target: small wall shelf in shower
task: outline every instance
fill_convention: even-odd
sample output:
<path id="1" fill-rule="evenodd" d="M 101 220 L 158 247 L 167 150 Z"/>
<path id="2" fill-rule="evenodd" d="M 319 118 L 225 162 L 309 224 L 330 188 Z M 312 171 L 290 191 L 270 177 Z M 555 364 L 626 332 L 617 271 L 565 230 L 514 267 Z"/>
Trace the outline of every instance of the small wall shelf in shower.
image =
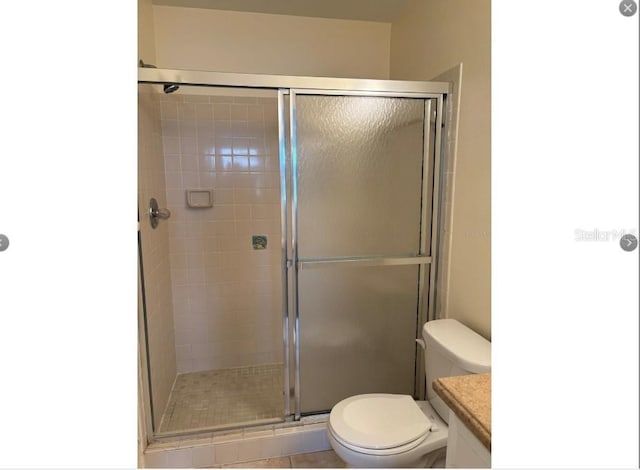
<path id="1" fill-rule="evenodd" d="M 195 189 L 187 189 L 186 192 L 186 196 L 187 206 L 190 208 L 209 208 L 213 207 L 213 190 Z"/>

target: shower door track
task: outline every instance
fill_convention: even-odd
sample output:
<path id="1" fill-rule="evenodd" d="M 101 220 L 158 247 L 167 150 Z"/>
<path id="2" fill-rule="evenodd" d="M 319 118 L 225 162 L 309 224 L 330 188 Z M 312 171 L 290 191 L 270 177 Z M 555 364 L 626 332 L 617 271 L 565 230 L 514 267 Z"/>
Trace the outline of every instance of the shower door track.
<path id="1" fill-rule="evenodd" d="M 419 265 L 418 302 L 419 308 L 418 323 L 434 319 L 439 238 L 441 187 L 444 154 L 442 137 L 444 102 L 451 89 L 450 82 L 313 77 L 235 73 L 149 68 L 138 68 L 138 83 L 163 85 L 172 84 L 189 86 L 267 89 L 278 91 L 278 130 L 280 161 L 282 246 L 283 318 L 285 418 L 297 420 L 301 419 L 300 406 L 299 333 L 297 297 L 297 271 L 330 265 L 365 266 Z M 290 97 L 289 134 L 293 176 L 296 170 L 295 145 L 295 94 L 386 97 L 429 99 L 437 101 L 433 111 L 429 103 L 425 101 L 423 162 L 428 162 L 428 144 L 431 133 L 430 123 L 435 128 L 434 143 L 432 202 L 430 217 L 431 225 L 431 244 L 427 247 L 425 230 L 427 210 L 423 203 L 421 220 L 420 253 L 415 255 L 389 257 L 379 256 L 342 258 L 297 259 L 297 228 L 297 178 L 292 177 L 292 214 L 288 215 L 287 169 L 287 158 L 284 96 Z M 291 366 L 289 357 L 291 353 L 290 328 L 291 317 L 288 305 L 290 294 L 293 294 L 294 388 L 290 385 Z M 424 392 L 423 384 L 416 387 L 416 395 L 423 396 Z M 425 163 L 423 167 L 423 182 L 430 170 Z M 288 279 L 290 270 L 294 273 L 290 293 Z M 288 233 L 292 234 L 292 253 L 289 252 Z M 427 312 L 423 312 L 424 298 L 428 294 Z M 422 200 L 425 201 L 427 185 L 423 184 Z M 425 285 L 427 265 L 429 270 L 429 286 Z M 417 365 L 416 378 L 422 373 Z M 435 124 L 430 118 L 435 110 Z M 426 249 L 430 249 L 431 256 L 425 256 Z"/>

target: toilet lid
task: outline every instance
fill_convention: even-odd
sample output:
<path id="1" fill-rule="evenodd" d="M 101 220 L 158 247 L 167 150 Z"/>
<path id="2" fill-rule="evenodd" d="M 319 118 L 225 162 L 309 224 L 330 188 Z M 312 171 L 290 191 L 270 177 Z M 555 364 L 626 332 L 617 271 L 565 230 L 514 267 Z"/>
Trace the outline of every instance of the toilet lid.
<path id="1" fill-rule="evenodd" d="M 337 436 L 346 443 L 359 447 L 369 449 L 388 449 L 404 445 L 423 437 L 430 429 L 432 424 L 409 395 L 378 394 L 366 394 L 351 397 L 343 400 L 333 407 L 329 419 L 331 427 Z"/>

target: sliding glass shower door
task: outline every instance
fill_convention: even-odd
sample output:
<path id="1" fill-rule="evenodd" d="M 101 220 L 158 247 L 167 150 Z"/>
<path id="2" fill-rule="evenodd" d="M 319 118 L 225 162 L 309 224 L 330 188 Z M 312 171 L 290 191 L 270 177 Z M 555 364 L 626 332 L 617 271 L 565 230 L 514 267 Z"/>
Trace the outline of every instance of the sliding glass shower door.
<path id="1" fill-rule="evenodd" d="M 363 393 L 400 393 L 421 397 L 424 385 L 422 353 L 415 344 L 425 320 L 434 318 L 442 123 L 449 84 L 442 82 L 414 82 L 166 70 L 140 67 L 140 193 L 141 353 L 148 424 L 153 438 L 300 419 L 302 415 L 327 411 L 345 397 Z M 152 197 L 163 209 L 164 219 L 154 229 L 149 207 Z"/>
<path id="2" fill-rule="evenodd" d="M 383 96 L 337 96 L 291 92 L 290 102 L 292 255 L 292 301 L 296 324 L 295 360 L 296 415 L 328 410 L 343 398 L 360 393 L 399 393 L 413 395 L 415 390 L 417 355 L 415 339 L 425 318 L 426 290 L 430 257 L 431 210 L 433 187 L 433 134 L 430 123 L 432 104 L 430 99 Z"/>

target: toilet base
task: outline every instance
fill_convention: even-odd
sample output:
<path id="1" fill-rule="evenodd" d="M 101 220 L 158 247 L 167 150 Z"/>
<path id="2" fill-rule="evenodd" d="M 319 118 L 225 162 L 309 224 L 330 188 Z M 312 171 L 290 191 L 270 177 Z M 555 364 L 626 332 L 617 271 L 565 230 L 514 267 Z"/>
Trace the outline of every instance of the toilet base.
<path id="1" fill-rule="evenodd" d="M 424 466 L 418 467 L 407 467 L 410 468 L 445 468 L 446 460 L 446 449 L 442 449 L 439 451 L 434 452 L 433 458 L 426 459 Z M 358 468 L 360 467 L 354 467 L 350 465 L 345 463 L 345 468 Z M 403 468 L 401 467 L 392 467 L 395 468 Z M 377 468 L 383 468 L 382 466 Z M 389 467 L 383 467 L 386 468 L 391 468 Z"/>
<path id="2" fill-rule="evenodd" d="M 445 468 L 446 460 L 446 447 L 445 447 L 433 452 L 427 455 L 428 458 L 426 463 L 424 467 L 429 468 Z"/>
<path id="3" fill-rule="evenodd" d="M 330 445 L 335 452 L 346 464 L 347 468 L 444 468 L 446 459 L 446 446 L 425 452 L 424 446 L 420 445 L 408 452 L 400 454 L 386 455 L 382 456 L 359 453 L 345 447 L 335 439 L 330 430 L 328 430 L 328 436 Z"/>

